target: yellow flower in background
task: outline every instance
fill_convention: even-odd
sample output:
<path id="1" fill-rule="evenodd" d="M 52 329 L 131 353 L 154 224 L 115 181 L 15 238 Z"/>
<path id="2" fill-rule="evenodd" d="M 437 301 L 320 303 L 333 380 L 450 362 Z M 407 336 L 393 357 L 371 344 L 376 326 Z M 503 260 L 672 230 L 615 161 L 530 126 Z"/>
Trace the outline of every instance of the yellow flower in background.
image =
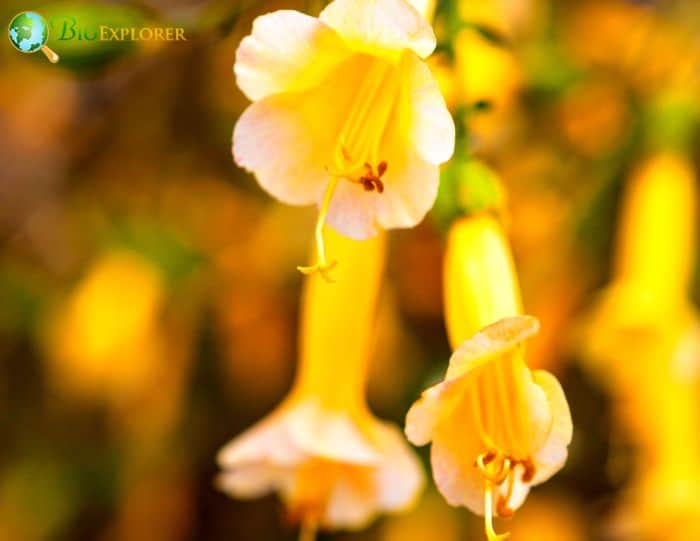
<path id="1" fill-rule="evenodd" d="M 700 327 L 695 309 L 688 298 L 696 248 L 697 186 L 692 163 L 681 154 L 667 151 L 651 155 L 633 174 L 626 188 L 616 243 L 613 283 L 602 293 L 589 321 L 585 336 L 589 365 L 614 394 L 617 419 L 624 425 L 638 446 L 636 475 L 617 515 L 617 527 L 631 536 L 668 541 L 697 538 L 698 532 L 692 530 L 700 513 L 696 495 L 700 489 L 700 468 L 696 460 L 700 452 L 700 421 L 698 383 L 698 362 L 700 358 Z"/>
<path id="2" fill-rule="evenodd" d="M 496 150 L 513 137 L 514 130 L 518 129 L 520 119 L 518 113 L 518 96 L 522 86 L 522 76 L 520 67 L 512 49 L 505 45 L 490 41 L 474 28 L 468 27 L 457 33 L 454 40 L 454 83 L 461 103 L 467 107 L 471 107 L 478 103 L 488 103 L 489 109 L 482 114 L 473 114 L 468 117 L 471 151 L 481 153 Z"/>
<path id="3" fill-rule="evenodd" d="M 627 197 L 623 205 L 621 227 L 618 237 L 614 273 L 619 279 L 630 281 L 660 297 L 682 302 L 686 301 L 694 260 L 695 225 L 697 200 L 696 179 L 692 163 L 680 154 L 665 152 L 651 156 L 632 177 Z"/>
<path id="4" fill-rule="evenodd" d="M 448 234 L 443 273 L 444 303 L 445 320 L 450 343 L 454 350 L 485 326 L 505 317 L 521 314 L 523 310 L 519 285 L 510 249 L 501 227 L 495 218 L 481 214 L 472 217 L 460 219 L 453 224 Z"/>
<path id="5" fill-rule="evenodd" d="M 288 9 L 257 17 L 251 34 L 242 40 L 236 55 L 235 70 L 239 87 L 254 102 L 242 113 L 233 133 L 233 153 L 237 164 L 254 173 L 261 186 L 278 200 L 295 205 L 317 204 L 320 210 L 316 229 L 316 264 L 299 269 L 306 273 L 321 271 L 325 277 L 334 263 L 327 259 L 322 234 L 326 221 L 337 231 L 356 240 L 375 236 L 380 230 L 416 226 L 435 201 L 439 177 L 438 165 L 450 159 L 454 145 L 454 125 L 435 80 L 422 60 L 432 53 L 436 43 L 432 29 L 419 12 L 405 0 L 334 0 L 315 18 Z"/>
<path id="6" fill-rule="evenodd" d="M 524 361 L 524 342 L 538 331 L 538 320 L 520 314 L 519 291 L 508 246 L 498 222 L 490 216 L 482 215 L 457 221 L 450 231 L 445 264 L 446 318 L 451 343 L 456 349 L 450 361 L 444 381 L 426 390 L 408 412 L 405 430 L 410 441 L 419 446 L 432 442 L 431 459 L 434 478 L 439 490 L 451 505 L 462 505 L 483 516 L 489 541 L 506 538 L 495 533 L 492 521 L 494 516 L 508 517 L 522 504 L 531 486 L 544 482 L 563 466 L 572 434 L 571 418 L 565 396 L 557 380 L 545 371 L 530 371 Z"/>
<path id="7" fill-rule="evenodd" d="M 474 29 L 468 28 L 459 32 L 455 40 L 455 62 L 457 82 L 460 86 L 463 101 L 468 104 L 483 100 L 487 101 L 498 109 L 506 108 L 512 104 L 519 90 L 521 77 L 516 59 L 512 51 L 501 45 L 495 44 L 488 41 Z"/>
<path id="8" fill-rule="evenodd" d="M 661 152 L 648 158 L 630 179 L 622 209 L 616 244 L 613 282 L 602 294 L 592 314 L 586 337 L 588 356 L 594 369 L 597 365 L 604 379 L 614 376 L 619 384 L 635 386 L 638 356 L 649 356 L 652 349 L 668 341 L 688 347 L 688 340 L 680 340 L 679 335 L 685 335 L 693 342 L 692 336 L 697 335 L 697 317 L 688 297 L 694 261 L 697 194 L 696 179 L 691 163 L 680 154 Z M 683 354 L 678 359 L 689 359 L 692 355 Z"/>
<path id="9" fill-rule="evenodd" d="M 459 15 L 463 20 L 473 24 L 477 24 L 503 35 L 509 33 L 510 27 L 508 20 L 508 11 L 514 7 L 517 2 L 510 0 L 507 3 L 502 0 L 459 0 L 458 5 Z"/>
<path id="10" fill-rule="evenodd" d="M 623 522 L 637 538 L 677 541 L 700 538 L 700 502 L 697 497 L 700 487 L 700 466 L 697 458 L 700 454 L 700 397 L 697 378 L 673 371 L 677 345 L 669 344 L 665 354 L 639 359 L 640 373 L 637 379 L 639 396 L 633 401 L 626 401 L 627 417 L 646 417 L 626 425 L 635 430 L 634 435 L 639 448 L 637 455 L 637 472 L 622 500 L 623 504 L 618 511 L 618 521 Z M 696 348 L 694 361 L 697 362 L 698 352 Z"/>
<path id="11" fill-rule="evenodd" d="M 405 510 L 415 503 L 424 481 L 420 465 L 397 428 L 374 418 L 365 403 L 364 390 L 374 331 L 374 319 L 385 251 L 384 234 L 360 243 L 329 231 L 329 245 L 343 258 L 344 264 L 338 268 L 339 284 L 329 288 L 318 275 L 308 278 L 302 302 L 300 341 L 300 362 L 295 383 L 287 398 L 273 413 L 222 449 L 217 460 L 224 470 L 218 479 L 219 486 L 233 496 L 243 498 L 257 497 L 269 492 L 278 492 L 291 515 L 302 523 L 302 539 L 312 539 L 316 529 L 363 528 L 377 513 Z"/>
<path id="12" fill-rule="evenodd" d="M 61 391 L 81 396 L 120 403 L 128 397 L 143 391 L 151 384 L 163 351 L 161 337 L 157 328 L 158 317 L 164 300 L 164 287 L 160 273 L 151 263 L 133 252 L 110 252 L 98 260 L 50 320 L 47 335 L 47 362 L 51 379 Z"/>

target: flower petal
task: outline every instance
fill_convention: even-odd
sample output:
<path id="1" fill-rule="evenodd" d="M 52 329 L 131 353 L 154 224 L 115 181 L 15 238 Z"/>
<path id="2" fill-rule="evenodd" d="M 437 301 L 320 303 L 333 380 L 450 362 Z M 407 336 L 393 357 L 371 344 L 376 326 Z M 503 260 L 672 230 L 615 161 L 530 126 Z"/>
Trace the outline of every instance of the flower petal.
<path id="1" fill-rule="evenodd" d="M 436 0 L 407 0 L 427 21 L 432 21 L 436 6 Z"/>
<path id="2" fill-rule="evenodd" d="M 563 467 L 568 454 L 568 446 L 572 440 L 573 426 L 569 407 L 564 393 L 557 379 L 551 374 L 543 370 L 533 371 L 533 378 L 536 384 L 543 389 L 547 397 L 552 418 L 551 427 L 547 438 L 533 458 L 536 468 L 536 473 L 532 484 L 539 484 L 547 480 Z"/>
<path id="3" fill-rule="evenodd" d="M 384 424 L 381 428 L 381 433 L 379 446 L 382 451 L 382 460 L 375 474 L 376 481 L 379 488 L 379 502 L 382 509 L 386 511 L 400 511 L 405 510 L 414 505 L 425 484 L 425 477 L 419 461 L 414 452 L 410 449 L 398 428 L 392 425 Z"/>
<path id="4" fill-rule="evenodd" d="M 405 433 L 409 441 L 415 445 L 420 446 L 427 444 L 432 440 L 435 430 L 440 420 L 451 413 L 456 403 L 464 394 L 464 380 L 455 380 L 439 383 L 423 391 L 420 398 L 412 405 L 407 414 L 405 425 Z"/>
<path id="5" fill-rule="evenodd" d="M 226 469 L 254 463 L 270 463 L 282 466 L 295 465 L 306 457 L 296 446 L 291 437 L 287 424 L 287 414 L 282 407 L 278 409 L 231 441 L 219 451 L 217 461 L 221 468 Z"/>
<path id="6" fill-rule="evenodd" d="M 321 21 L 337 31 L 340 36 L 345 40 L 349 47 L 356 51 L 397 60 L 400 53 L 407 49 L 413 50 L 418 56 L 424 58 L 431 54 L 436 44 L 436 38 L 430 25 L 413 6 L 404 0 L 334 0 L 321 13 L 319 17 Z"/>
<path id="7" fill-rule="evenodd" d="M 306 92 L 271 96 L 250 105 L 239 118 L 233 134 L 233 154 L 237 164 L 254 173 L 261 187 L 276 198 L 288 204 L 299 205 L 315 203 L 321 199 L 329 178 L 327 169 L 340 127 L 353 96 L 353 86 L 348 79 L 355 72 L 345 69 L 343 63 L 328 80 Z"/>
<path id="8" fill-rule="evenodd" d="M 405 427 L 404 431 L 409 441 L 415 445 L 420 446 L 427 444 L 432 440 L 434 431 L 442 412 L 442 398 L 441 394 L 442 386 L 439 384 L 425 390 L 417 401 L 413 403 L 406 416 Z"/>
<path id="9" fill-rule="evenodd" d="M 293 468 L 283 468 L 268 464 L 254 464 L 224 472 L 217 476 L 215 483 L 220 490 L 235 497 L 243 499 L 255 499 L 274 491 L 284 492 L 293 486 L 294 480 Z"/>
<path id="10" fill-rule="evenodd" d="M 337 480 L 327 503 L 322 521 L 322 526 L 329 528 L 364 529 L 378 511 L 376 497 L 370 471 L 353 471 Z"/>
<path id="11" fill-rule="evenodd" d="M 372 191 L 365 191 L 360 184 L 341 179 L 330 205 L 327 220 L 328 224 L 342 234 L 358 240 L 362 240 L 376 235 L 381 229 L 410 228 L 420 222 L 431 207 L 436 197 L 439 180 L 439 172 L 438 167 L 425 161 L 411 148 L 405 146 L 401 148 L 395 147 L 390 154 L 384 154 L 390 166 L 383 177 L 385 188 L 383 193 Z"/>
<path id="12" fill-rule="evenodd" d="M 446 162 L 453 154 L 455 142 L 455 126 L 451 115 L 446 105 L 437 82 L 427 65 L 413 55 L 404 55 L 402 59 L 402 67 L 403 79 L 399 106 L 402 112 L 398 119 L 403 125 L 401 131 L 406 134 L 416 150 L 423 159 L 436 165 Z"/>
<path id="13" fill-rule="evenodd" d="M 475 459 L 483 452 L 479 438 L 475 437 L 476 429 L 469 420 L 473 418 L 469 410 L 469 401 L 464 399 L 453 416 L 451 424 L 446 424 L 440 427 L 434 438 L 431 450 L 431 461 L 435 483 L 441 493 L 450 505 L 466 507 L 476 514 L 484 515 L 485 478 L 475 465 Z M 513 490 L 507 506 L 514 511 L 523 504 L 529 492 L 530 484 L 522 482 L 520 472 L 516 469 Z M 508 480 L 504 482 L 496 488 L 495 495 L 506 496 L 508 491 Z"/>
<path id="14" fill-rule="evenodd" d="M 418 401 L 414 403 L 407 414 L 405 432 L 409 440 L 416 445 L 424 445 L 431 440 L 436 426 L 440 418 L 449 415 L 455 405 L 450 405 L 449 401 L 459 398 L 464 392 L 464 385 L 468 375 L 487 362 L 518 346 L 523 341 L 535 334 L 539 328 L 539 322 L 533 316 L 516 316 L 509 318 L 505 318 L 487 327 L 463 343 L 453 354 L 449 362 L 448 370 L 444 381 L 433 386 L 424 391 Z M 531 383 L 536 393 L 541 392 L 539 388 Z M 533 404 L 537 406 L 543 400 L 534 400 Z"/>
<path id="15" fill-rule="evenodd" d="M 308 455 L 332 461 L 360 465 L 374 465 L 380 460 L 380 456 L 370 440 L 360 429 L 359 424 L 347 414 L 340 412 L 330 412 L 321 408 L 316 401 L 306 401 L 292 410 L 287 421 L 292 439 L 297 447 Z"/>
<path id="16" fill-rule="evenodd" d="M 396 427 L 378 421 L 371 416 L 353 420 L 347 415 L 322 409 L 315 400 L 289 403 L 230 443 L 220 452 L 218 460 L 224 471 L 216 479 L 218 487 L 231 495 L 242 498 L 254 498 L 275 490 L 289 506 L 305 504 L 298 494 L 318 489 L 308 484 L 318 482 L 321 492 L 325 484 L 330 490 L 320 525 L 331 528 L 362 528 L 379 512 L 404 510 L 414 503 L 424 483 L 424 476 L 419 462 Z M 301 473 L 308 468 L 321 478 L 310 479 Z"/>
<path id="17" fill-rule="evenodd" d="M 361 184 L 341 179 L 331 202 L 328 214 L 328 223 L 342 234 L 357 239 L 365 239 L 375 235 L 382 229 L 409 228 L 419 223 L 430 209 L 436 199 L 439 180 L 439 167 L 425 158 L 417 147 L 417 141 L 412 140 L 412 130 L 422 125 L 424 129 L 441 129 L 428 121 L 408 105 L 412 98 L 413 87 L 403 85 L 403 89 L 389 119 L 378 153 L 379 159 L 386 162 L 388 167 L 382 179 L 384 183 L 384 193 L 365 190 Z M 439 153 L 429 152 L 431 158 L 439 157 Z"/>
<path id="18" fill-rule="evenodd" d="M 484 514 L 484 477 L 475 465 L 475 460 L 483 451 L 477 428 L 473 422 L 473 416 L 469 409 L 469 400 L 462 400 L 453 412 L 443 418 L 434 433 L 431 451 L 431 460 L 433 475 L 437 488 L 451 506 L 464 506 L 478 514 Z"/>
<path id="19" fill-rule="evenodd" d="M 345 60 L 351 53 L 335 31 L 315 18 L 292 10 L 279 10 L 256 18 L 253 24 L 252 32 L 242 40 L 237 50 L 234 68 L 238 85 L 248 98 L 255 101 L 270 95 L 285 92 L 298 92 L 315 86 L 334 68 Z"/>
<path id="20" fill-rule="evenodd" d="M 354 471 L 354 477 L 348 476 L 340 480 L 334 489 L 327 506 L 324 525 L 357 529 L 364 528 L 378 512 L 393 512 L 405 510 L 415 503 L 425 482 L 424 476 L 419 462 L 413 452 L 408 447 L 396 428 L 390 425 L 376 424 L 377 447 L 381 455 L 380 461 L 372 468 L 362 473 Z"/>
<path id="21" fill-rule="evenodd" d="M 502 319 L 486 327 L 462 344 L 452 355 L 445 380 L 451 380 L 459 378 L 471 371 L 477 366 L 497 357 L 516 347 L 524 341 L 537 333 L 539 329 L 539 323 L 537 319 L 531 316 L 515 316 Z"/>

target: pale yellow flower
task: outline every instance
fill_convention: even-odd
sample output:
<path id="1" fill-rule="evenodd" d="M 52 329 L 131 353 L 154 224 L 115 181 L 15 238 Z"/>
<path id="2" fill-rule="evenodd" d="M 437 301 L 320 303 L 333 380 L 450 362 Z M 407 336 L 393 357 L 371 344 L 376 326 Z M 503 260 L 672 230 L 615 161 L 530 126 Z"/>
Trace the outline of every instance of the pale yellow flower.
<path id="1" fill-rule="evenodd" d="M 318 275 L 308 278 L 302 305 L 300 365 L 295 383 L 287 398 L 273 413 L 223 448 L 218 459 L 224 471 L 219 478 L 219 486 L 233 496 L 244 498 L 257 497 L 272 491 L 279 493 L 290 513 L 302 523 L 302 534 L 308 538 L 319 527 L 328 529 L 364 527 L 378 513 L 404 510 L 413 505 L 423 485 L 423 476 L 419 463 L 396 427 L 378 420 L 370 412 L 365 402 L 364 391 L 368 360 L 371 352 L 374 316 L 385 252 L 385 238 L 382 234 L 362 243 L 329 231 L 329 245 L 343 257 L 343 265 L 338 267 L 339 283 L 329 287 Z"/>
<path id="2" fill-rule="evenodd" d="M 317 204 L 320 209 L 316 230 L 317 264 L 299 269 L 303 272 L 326 271 L 334 264 L 326 259 L 323 235 L 325 221 L 345 236 L 361 240 L 376 235 L 380 230 L 416 226 L 435 201 L 439 176 L 438 165 L 450 159 L 454 145 L 454 125 L 435 80 L 423 60 L 433 51 L 436 41 L 430 25 L 411 4 L 403 0 L 334 0 L 315 18 L 288 9 L 257 17 L 251 34 L 242 40 L 236 55 L 235 70 L 239 87 L 253 102 L 240 117 L 233 134 L 233 153 L 237 164 L 253 172 L 261 186 L 278 200 L 295 205 Z"/>
<path id="3" fill-rule="evenodd" d="M 444 381 L 427 389 L 408 412 L 405 431 L 410 441 L 419 446 L 432 442 L 431 457 L 434 479 L 440 491 L 451 505 L 462 505 L 485 517 L 486 532 L 490 541 L 506 537 L 493 532 L 493 516 L 509 516 L 522 504 L 531 486 L 544 482 L 563 466 L 572 434 L 571 418 L 565 396 L 557 380 L 545 371 L 530 371 L 524 361 L 524 342 L 538 331 L 538 320 L 520 314 L 520 299 L 509 248 L 497 221 L 491 217 L 483 215 L 457 221 L 450 231 L 445 265 L 446 291 L 446 318 L 451 342 L 456 349 L 450 361 Z"/>

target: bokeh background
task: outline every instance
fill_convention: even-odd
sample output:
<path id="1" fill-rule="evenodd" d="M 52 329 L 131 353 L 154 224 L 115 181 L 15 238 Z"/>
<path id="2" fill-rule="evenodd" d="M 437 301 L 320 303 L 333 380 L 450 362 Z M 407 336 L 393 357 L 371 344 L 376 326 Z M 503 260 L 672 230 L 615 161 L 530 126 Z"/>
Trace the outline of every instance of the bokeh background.
<path id="1" fill-rule="evenodd" d="M 213 488 L 216 450 L 269 411 L 286 393 L 295 370 L 298 303 L 302 278 L 294 266 L 307 261 L 315 212 L 277 204 L 231 161 L 231 129 L 247 104 L 231 73 L 236 48 L 256 15 L 283 7 L 318 13 L 323 1 L 159 0 L 57 4 L 8 0 L 0 6 L 1 21 L 29 8 L 48 16 L 67 11 L 95 18 L 184 27 L 187 42 L 123 44 L 48 41 L 63 59 L 53 66 L 40 54 L 20 55 L 5 39 L 0 54 L 0 541 L 136 541 L 293 540 L 297 533 L 274 496 L 247 502 L 233 501 Z M 666 430 L 640 436 L 619 412 L 620 395 L 586 367 L 580 330 L 611 274 L 616 229 L 625 183 L 651 154 L 672 150 L 694 168 L 699 156 L 695 140 L 700 108 L 700 5 L 693 1 L 545 0 L 446 0 L 438 2 L 435 23 L 440 45 L 431 62 L 457 120 L 460 139 L 454 163 L 446 167 L 440 196 L 431 215 L 416 229 L 392 233 L 368 392 L 371 407 L 380 417 L 400 423 L 419 391 L 443 372 L 450 354 L 442 319 L 441 261 L 446 227 L 456 214 L 489 205 L 501 209 L 512 241 L 527 311 L 541 319 L 542 331 L 529 350 L 528 364 L 552 370 L 561 379 L 572 409 L 576 433 L 566 469 L 535 492 L 509 525 L 514 540 L 699 539 L 700 512 L 693 502 L 700 487 L 700 463 L 682 462 L 667 481 L 692 480 L 673 492 L 677 507 L 661 512 L 667 533 L 647 533 L 642 524 L 656 513 L 654 498 L 637 498 L 639 481 L 651 467 L 643 445 L 676 434 L 675 444 L 664 448 L 666 462 L 700 431 L 700 389 L 691 378 L 689 401 Z M 469 541 L 483 538 L 480 520 L 463 510 L 451 509 L 431 487 L 413 514 L 381 519 L 364 532 L 320 536 L 345 541 Z M 632 385 L 660 403 L 675 400 L 676 392 L 662 380 L 641 376 Z M 696 271 L 688 294 L 698 301 L 700 282 Z M 670 247 L 674 243 L 672 223 L 665 225 Z M 649 408 L 638 414 L 646 428 Z"/>

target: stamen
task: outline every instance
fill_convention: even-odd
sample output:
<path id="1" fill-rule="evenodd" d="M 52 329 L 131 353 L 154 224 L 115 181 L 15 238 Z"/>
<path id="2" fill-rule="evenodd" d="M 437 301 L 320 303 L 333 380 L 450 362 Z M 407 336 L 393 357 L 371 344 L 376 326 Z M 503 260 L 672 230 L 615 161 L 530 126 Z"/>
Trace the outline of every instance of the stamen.
<path id="1" fill-rule="evenodd" d="M 393 103 L 394 96 L 392 90 L 388 84 L 391 80 L 391 69 L 389 64 L 381 61 L 373 61 L 368 68 L 339 136 L 333 164 L 339 176 L 345 176 L 361 167 L 362 163 L 370 159 L 384 128 L 389 115 L 390 107 Z"/>
<path id="2" fill-rule="evenodd" d="M 494 531 L 493 520 L 493 492 L 494 488 L 492 484 L 489 480 L 485 480 L 484 504 L 484 508 L 485 530 L 487 535 L 488 541 L 501 541 L 509 537 L 510 533 L 498 534 Z"/>
<path id="3" fill-rule="evenodd" d="M 337 263 L 336 261 L 327 262 L 326 258 L 324 241 L 323 236 L 323 231 L 329 206 L 338 181 L 338 176 L 332 175 L 325 192 L 317 220 L 315 231 L 316 249 L 316 256 L 317 262 L 309 266 L 298 266 L 297 268 L 302 274 L 311 275 L 318 271 L 327 282 L 334 282 L 329 272 L 334 268 Z"/>
<path id="4" fill-rule="evenodd" d="M 470 394 L 472 402 L 472 409 L 476 427 L 484 445 L 489 448 L 495 448 L 493 441 L 485 430 L 484 421 L 482 414 L 480 390 L 477 379 L 477 381 L 470 390 L 469 394 Z"/>
<path id="5" fill-rule="evenodd" d="M 520 449 L 518 436 L 519 432 L 518 427 L 513 423 L 517 422 L 514 418 L 512 410 L 518 408 L 519 404 L 511 401 L 514 396 L 508 394 L 508 383 L 509 369 L 503 365 L 509 362 L 509 359 L 500 359 L 495 362 L 493 378 L 496 378 L 496 385 L 497 401 L 501 409 L 501 417 L 500 421 L 503 426 L 504 444 L 509 448 L 508 451 L 514 455 Z"/>
<path id="6" fill-rule="evenodd" d="M 496 458 L 497 458 L 497 454 L 493 451 L 489 451 L 484 455 L 483 456 L 482 464 L 487 465 L 490 463 Z"/>
<path id="7" fill-rule="evenodd" d="M 535 475 L 536 471 L 535 465 L 532 460 L 528 458 L 527 460 L 521 462 L 524 468 L 524 471 L 521 477 L 521 479 L 524 483 L 528 483 L 532 481 Z"/>
<path id="8" fill-rule="evenodd" d="M 508 505 L 512 496 L 515 480 L 515 472 L 512 468 L 508 476 L 508 481 L 507 490 L 505 496 L 499 496 L 496 508 L 499 517 L 508 518 L 512 517 L 514 513 L 513 509 L 509 508 Z"/>
<path id="9" fill-rule="evenodd" d="M 366 174 L 360 177 L 359 181 L 363 186 L 366 191 L 373 191 L 376 187 L 377 193 L 383 193 L 384 189 L 384 185 L 380 178 L 386 172 L 388 165 L 386 161 L 381 161 L 377 169 L 377 174 L 374 173 L 373 168 L 368 162 L 364 164 Z"/>
<path id="10" fill-rule="evenodd" d="M 475 464 L 482 473 L 484 477 L 495 485 L 500 485 L 510 474 L 513 465 L 511 459 L 507 457 L 502 458 L 491 452 L 483 453 L 477 457 Z"/>
<path id="11" fill-rule="evenodd" d="M 386 162 L 378 159 L 381 144 L 398 95 L 399 87 L 399 79 L 392 65 L 384 60 L 372 59 L 366 64 L 363 76 L 336 141 L 332 156 L 328 166 L 333 175 L 361 184 L 366 191 L 376 191 L 381 194 L 384 190 L 384 183 L 380 180 L 387 168 Z M 377 168 L 375 174 L 373 166 Z"/>

